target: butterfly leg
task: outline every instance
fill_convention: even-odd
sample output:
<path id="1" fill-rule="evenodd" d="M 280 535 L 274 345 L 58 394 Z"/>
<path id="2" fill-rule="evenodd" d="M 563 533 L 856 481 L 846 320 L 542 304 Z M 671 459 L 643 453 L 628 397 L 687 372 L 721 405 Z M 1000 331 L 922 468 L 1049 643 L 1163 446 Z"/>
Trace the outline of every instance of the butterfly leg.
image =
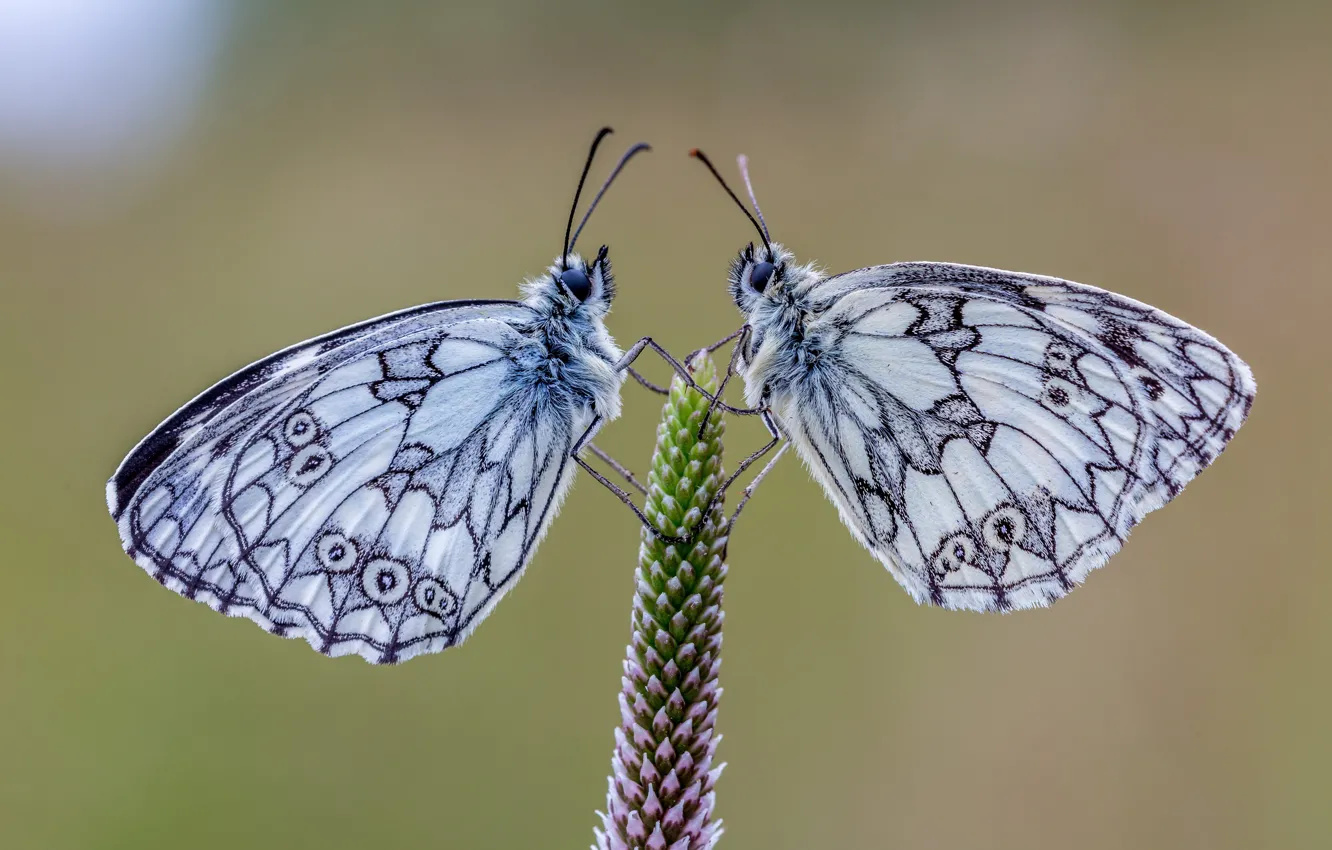
<path id="1" fill-rule="evenodd" d="M 633 368 L 626 366 L 626 371 L 641 385 L 650 391 L 660 395 L 669 395 L 669 389 L 655 384 L 649 381 Z"/>
<path id="2" fill-rule="evenodd" d="M 601 425 L 601 417 L 598 413 L 570 451 L 570 457 L 596 480 L 619 498 L 635 515 L 643 526 L 656 537 L 665 543 L 675 545 L 687 543 L 690 538 L 669 536 L 661 533 L 635 503 L 630 495 L 597 471 L 580 457 L 583 447 L 589 442 Z"/>
<path id="3" fill-rule="evenodd" d="M 664 359 L 691 389 L 695 390 L 725 411 L 741 415 L 757 414 L 757 410 L 733 407 L 716 399 L 714 395 L 708 392 L 696 383 L 689 369 L 650 337 L 644 337 L 636 342 L 622 357 L 614 367 L 615 371 L 631 370 L 629 366 L 646 350 L 651 349 Z M 640 378 L 640 382 L 650 389 L 657 389 L 656 385 L 649 385 Z"/>
<path id="4" fill-rule="evenodd" d="M 737 505 L 728 522 L 728 533 L 733 529 L 738 517 L 758 486 L 790 446 L 790 442 L 784 442 L 773 457 L 769 459 L 761 471 L 746 487 Z"/>
<path id="5" fill-rule="evenodd" d="M 697 436 L 700 441 L 716 407 L 720 404 L 731 376 L 735 373 L 735 367 L 740 351 L 747 341 L 750 326 L 746 324 L 740 330 L 705 351 L 711 351 L 733 338 L 739 337 L 732 350 L 725 373 L 722 378 L 715 395 L 711 398 Z M 760 409 L 742 409 L 730 408 L 731 412 L 743 415 L 752 415 L 758 413 Z"/>
<path id="6" fill-rule="evenodd" d="M 592 442 L 587 443 L 587 449 L 608 465 L 631 485 L 641 493 L 647 495 L 647 489 L 633 474 L 630 470 Z"/>
<path id="7" fill-rule="evenodd" d="M 692 360 L 697 354 L 710 354 L 743 334 L 750 328 L 746 325 L 708 346 L 691 353 L 687 360 Z"/>
<path id="8" fill-rule="evenodd" d="M 696 387 L 692 376 L 687 367 L 678 360 L 650 337 L 643 337 L 627 350 L 620 360 L 613 368 L 617 371 L 628 370 L 633 371 L 630 367 L 644 351 L 650 348 L 662 357 L 683 380 L 691 387 Z"/>
<path id="9" fill-rule="evenodd" d="M 739 463 L 736 469 L 728 478 L 704 510 L 702 515 L 707 516 L 719 500 L 723 498 L 730 486 L 749 468 L 786 438 L 770 409 L 765 407 L 759 410 L 758 414 L 773 439 Z M 735 512 L 732 516 L 730 522 L 734 522 L 755 488 L 785 451 L 786 444 L 778 452 L 747 487 Z"/>

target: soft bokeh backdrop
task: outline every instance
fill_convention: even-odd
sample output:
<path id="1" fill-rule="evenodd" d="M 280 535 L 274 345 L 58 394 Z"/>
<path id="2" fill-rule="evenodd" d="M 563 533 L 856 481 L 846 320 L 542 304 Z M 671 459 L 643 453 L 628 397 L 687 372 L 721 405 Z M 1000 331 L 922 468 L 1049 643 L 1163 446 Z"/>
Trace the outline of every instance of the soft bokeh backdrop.
<path id="1" fill-rule="evenodd" d="M 465 647 L 389 669 L 321 656 L 166 592 L 124 557 L 103 503 L 103 481 L 137 438 L 211 381 L 274 349 L 345 323 L 434 299 L 506 297 L 554 256 L 584 147 L 598 125 L 615 125 L 614 149 L 642 137 L 657 147 L 630 167 L 588 229 L 587 245 L 609 242 L 622 285 L 610 325 L 622 342 L 650 333 L 682 353 L 738 326 L 722 280 L 730 254 L 753 234 L 686 150 L 701 145 L 726 167 L 745 151 L 776 237 L 836 270 L 895 260 L 942 259 L 1049 273 L 1105 286 L 1157 305 L 1214 333 L 1252 363 L 1261 389 L 1250 421 L 1217 464 L 1138 530 L 1114 563 L 1053 609 L 1004 617 L 919 609 L 843 529 L 818 488 L 791 458 L 764 485 L 732 542 L 721 728 L 723 848 L 1325 848 L 1332 833 L 1327 524 L 1332 173 L 1332 16 L 1326 4 L 1288 2 L 752 3 L 493 0 L 476 6 L 203 0 L 10 0 L 0 5 L 0 521 L 0 847 L 586 847 L 604 794 L 638 531 L 625 510 L 583 478 L 522 583 Z M 627 387 L 627 413 L 600 442 L 634 466 L 647 461 L 659 401 Z M 731 423 L 732 459 L 762 439 L 751 423 Z"/>

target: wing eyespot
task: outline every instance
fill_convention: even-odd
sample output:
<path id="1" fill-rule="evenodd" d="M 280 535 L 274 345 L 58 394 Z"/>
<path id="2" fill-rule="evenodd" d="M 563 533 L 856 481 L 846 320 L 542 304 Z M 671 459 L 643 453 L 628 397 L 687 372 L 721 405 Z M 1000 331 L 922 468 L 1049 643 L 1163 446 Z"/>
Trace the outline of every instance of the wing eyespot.
<path id="1" fill-rule="evenodd" d="M 1057 341 L 1050 344 L 1045 353 L 1045 367 L 1049 370 L 1059 372 L 1069 372 L 1073 370 L 1077 359 L 1081 356 L 1081 352 L 1062 342 Z"/>
<path id="2" fill-rule="evenodd" d="M 283 428 L 283 436 L 287 443 L 293 447 L 298 448 L 305 446 L 314 441 L 319 431 L 318 424 L 314 417 L 307 411 L 302 410 L 294 413 L 285 421 Z"/>
<path id="3" fill-rule="evenodd" d="M 1045 382 L 1041 396 L 1042 403 L 1051 410 L 1057 413 L 1071 413 L 1074 408 L 1074 402 L 1078 395 L 1078 389 L 1072 384 L 1064 379 L 1051 377 Z"/>
<path id="4" fill-rule="evenodd" d="M 396 561 L 380 558 L 369 562 L 362 574 L 362 586 L 365 593 L 371 600 L 383 604 L 393 604 L 400 601 L 407 593 L 410 579 L 407 567 Z"/>
<path id="5" fill-rule="evenodd" d="M 452 592 L 440 582 L 431 578 L 423 578 L 417 582 L 413 592 L 413 599 L 418 608 L 427 613 L 434 614 L 442 619 L 456 612 L 458 601 Z"/>
<path id="6" fill-rule="evenodd" d="M 1027 521 L 1025 515 L 1013 505 L 1002 505 L 991 512 L 982 525 L 983 536 L 987 545 L 996 552 L 1007 552 L 1027 535 Z"/>
<path id="7" fill-rule="evenodd" d="M 977 548 L 973 539 L 964 532 L 959 532 L 945 539 L 932 560 L 931 566 L 936 576 L 941 578 L 959 570 L 965 565 L 976 566 L 977 562 Z"/>
<path id="8" fill-rule="evenodd" d="M 326 449 L 318 445 L 309 445 L 294 455 L 288 465 L 287 474 L 292 483 L 299 486 L 307 486 L 319 480 L 333 466 L 332 457 Z"/>
<path id="9" fill-rule="evenodd" d="M 316 553 L 319 563 L 328 571 L 338 573 L 350 572 L 354 569 L 359 558 L 359 550 L 355 542 L 343 534 L 335 532 L 331 532 L 323 535 L 319 540 L 316 547 Z"/>

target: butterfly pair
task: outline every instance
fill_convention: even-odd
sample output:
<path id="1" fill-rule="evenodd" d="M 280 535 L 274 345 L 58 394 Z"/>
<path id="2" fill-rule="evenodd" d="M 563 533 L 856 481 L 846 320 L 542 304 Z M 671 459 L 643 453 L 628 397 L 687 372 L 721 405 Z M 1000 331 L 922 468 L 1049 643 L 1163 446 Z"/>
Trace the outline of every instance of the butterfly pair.
<path id="1" fill-rule="evenodd" d="M 589 263 L 574 251 L 578 236 L 611 182 L 642 144 L 624 154 L 574 230 L 574 213 L 604 128 L 593 143 L 571 208 L 562 254 L 546 275 L 525 284 L 523 301 L 460 301 L 429 304 L 355 325 L 281 351 L 223 380 L 170 417 L 131 451 L 107 485 L 108 505 L 128 554 L 166 587 L 333 655 L 357 654 L 383 664 L 443 649 L 462 641 L 516 581 L 554 517 L 579 465 L 631 502 L 579 456 L 602 424 L 619 416 L 621 387 L 637 355 L 653 349 L 688 381 L 689 371 L 648 337 L 621 353 L 603 326 L 615 289 L 605 247 Z M 731 264 L 730 290 L 745 317 L 730 362 L 746 382 L 746 408 L 716 405 L 761 417 L 773 439 L 738 467 L 736 475 L 780 444 L 793 445 L 838 507 L 844 522 L 916 599 L 952 608 L 999 610 L 1049 604 L 1116 552 L 1133 524 L 1172 497 L 1218 454 L 1245 418 L 1255 391 L 1249 368 L 1214 338 L 1151 307 L 1105 291 L 1055 279 L 949 264 L 901 263 L 828 277 L 792 258 L 726 187 L 760 233 L 762 248 L 749 247 Z"/>

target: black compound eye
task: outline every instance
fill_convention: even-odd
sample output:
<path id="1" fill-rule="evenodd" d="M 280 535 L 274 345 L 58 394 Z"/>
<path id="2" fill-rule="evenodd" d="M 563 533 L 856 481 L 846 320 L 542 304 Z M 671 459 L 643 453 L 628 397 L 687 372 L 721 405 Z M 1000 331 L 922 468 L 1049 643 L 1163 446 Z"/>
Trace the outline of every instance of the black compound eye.
<path id="1" fill-rule="evenodd" d="M 591 290 L 591 283 L 586 273 L 579 268 L 570 268 L 561 273 L 560 281 L 579 302 L 584 301 L 589 297 Z"/>
<path id="2" fill-rule="evenodd" d="M 774 264 L 767 262 L 760 262 L 753 267 L 750 274 L 750 285 L 758 292 L 763 292 L 767 285 L 774 271 Z"/>

